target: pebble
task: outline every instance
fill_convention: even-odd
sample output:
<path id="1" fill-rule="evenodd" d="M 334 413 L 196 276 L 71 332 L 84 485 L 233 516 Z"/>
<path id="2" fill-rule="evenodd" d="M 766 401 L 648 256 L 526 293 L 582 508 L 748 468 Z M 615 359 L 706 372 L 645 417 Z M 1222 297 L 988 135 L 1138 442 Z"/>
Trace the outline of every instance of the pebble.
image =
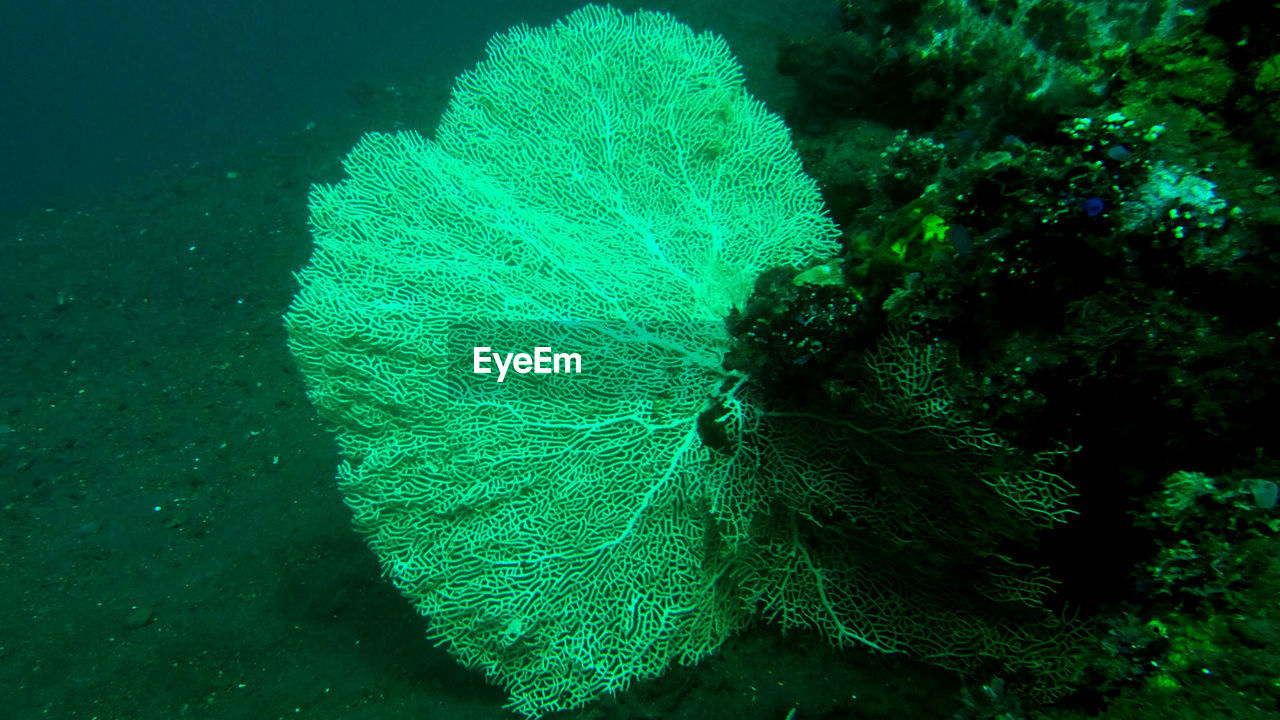
<path id="1" fill-rule="evenodd" d="M 127 628 L 132 629 L 140 628 L 150 623 L 154 617 L 153 607 L 145 606 L 138 606 L 129 612 L 125 619 L 125 624 Z"/>

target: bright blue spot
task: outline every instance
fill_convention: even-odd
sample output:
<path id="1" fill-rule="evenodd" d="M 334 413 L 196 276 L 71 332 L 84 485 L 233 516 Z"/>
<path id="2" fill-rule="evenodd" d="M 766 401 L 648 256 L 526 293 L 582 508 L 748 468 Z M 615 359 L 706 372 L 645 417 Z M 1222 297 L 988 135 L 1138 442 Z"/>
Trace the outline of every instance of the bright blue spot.
<path id="1" fill-rule="evenodd" d="M 1090 218 L 1096 217 L 1102 213 L 1105 209 L 1105 203 L 1101 198 L 1095 197 L 1090 197 L 1080 203 L 1080 207 L 1086 214 Z"/>

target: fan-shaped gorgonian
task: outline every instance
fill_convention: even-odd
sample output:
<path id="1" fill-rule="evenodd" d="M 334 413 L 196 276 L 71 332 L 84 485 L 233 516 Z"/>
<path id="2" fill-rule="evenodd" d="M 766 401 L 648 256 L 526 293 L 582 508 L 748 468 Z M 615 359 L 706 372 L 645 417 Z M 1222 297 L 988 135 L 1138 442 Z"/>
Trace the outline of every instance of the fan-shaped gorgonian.
<path id="1" fill-rule="evenodd" d="M 346 158 L 347 180 L 313 189 L 310 205 L 316 247 L 287 318 L 291 344 L 321 414 L 337 425 L 342 457 L 338 478 L 356 522 L 392 579 L 457 657 L 507 686 L 513 709 L 530 716 L 569 707 L 713 651 L 752 611 L 725 574 L 759 504 L 756 459 L 735 453 L 734 440 L 754 416 L 738 378 L 722 370 L 726 312 L 745 301 L 759 272 L 836 253 L 836 232 L 779 119 L 745 91 L 740 68 L 719 36 L 697 34 L 665 14 L 589 6 L 548 28 L 517 27 L 491 40 L 486 61 L 460 77 L 433 141 L 412 132 L 367 135 Z M 582 374 L 495 378 L 473 372 L 473 348 L 512 352 L 543 346 L 581 354 Z M 713 449 L 702 438 L 711 431 L 728 439 Z"/>

